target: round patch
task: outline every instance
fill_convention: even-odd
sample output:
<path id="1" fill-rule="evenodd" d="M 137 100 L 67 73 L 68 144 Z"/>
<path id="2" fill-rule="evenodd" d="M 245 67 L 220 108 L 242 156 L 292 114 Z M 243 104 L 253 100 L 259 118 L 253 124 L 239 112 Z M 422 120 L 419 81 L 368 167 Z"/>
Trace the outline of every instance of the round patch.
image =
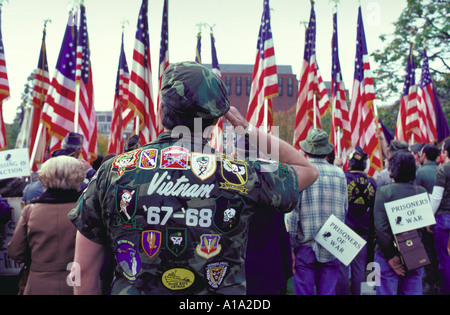
<path id="1" fill-rule="evenodd" d="M 189 287 L 194 283 L 195 277 L 194 273 L 189 270 L 181 268 L 174 268 L 165 272 L 162 276 L 162 282 L 164 286 L 171 290 L 181 290 L 185 289 Z"/>

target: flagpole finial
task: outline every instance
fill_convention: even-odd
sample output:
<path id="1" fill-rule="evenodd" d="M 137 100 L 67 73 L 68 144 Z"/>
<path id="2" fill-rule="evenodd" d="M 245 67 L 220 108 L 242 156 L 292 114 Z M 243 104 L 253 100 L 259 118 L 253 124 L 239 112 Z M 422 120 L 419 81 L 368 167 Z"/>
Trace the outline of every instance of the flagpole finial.
<path id="1" fill-rule="evenodd" d="M 299 24 L 304 26 L 306 30 L 308 28 L 309 22 L 310 21 L 303 20 L 298 22 L 300 23 Z"/>
<path id="2" fill-rule="evenodd" d="M 212 26 L 206 23 L 204 24 L 210 28 L 210 29 L 211 34 L 213 32 L 213 28 L 217 25 L 216 24 L 212 25 Z"/>
<path id="3" fill-rule="evenodd" d="M 122 31 L 124 30 L 125 26 L 130 24 L 128 19 L 124 18 L 121 20 Z"/>
<path id="4" fill-rule="evenodd" d="M 44 25 L 44 32 L 46 28 L 48 23 L 51 23 L 53 21 L 50 19 L 45 19 L 44 21 L 43 19 Z"/>
<path id="5" fill-rule="evenodd" d="M 207 26 L 209 24 L 202 22 L 198 23 L 195 25 L 197 26 L 199 31 L 197 32 L 201 33 L 203 27 Z"/>
<path id="6" fill-rule="evenodd" d="M 337 8 L 340 2 L 340 0 L 329 0 L 329 3 L 333 5 L 333 13 L 336 13 L 337 12 Z"/>

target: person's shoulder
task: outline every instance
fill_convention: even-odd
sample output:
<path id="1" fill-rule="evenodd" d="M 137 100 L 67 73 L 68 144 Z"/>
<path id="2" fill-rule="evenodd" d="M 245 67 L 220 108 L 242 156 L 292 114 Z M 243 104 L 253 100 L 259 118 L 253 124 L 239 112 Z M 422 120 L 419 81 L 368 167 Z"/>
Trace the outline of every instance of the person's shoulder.
<path id="1" fill-rule="evenodd" d="M 449 174 L 450 172 L 450 162 L 449 162 L 445 164 L 440 166 L 439 169 L 442 169 L 445 173 Z"/>
<path id="2" fill-rule="evenodd" d="M 419 185 L 413 185 L 418 188 L 419 193 L 427 193 L 428 191 L 423 186 Z"/>
<path id="3" fill-rule="evenodd" d="M 323 166 L 323 167 L 329 171 L 329 172 L 334 173 L 338 176 L 345 179 L 346 177 L 346 175 L 343 169 L 342 168 L 335 165 L 329 164 L 328 162 L 321 165 Z"/>

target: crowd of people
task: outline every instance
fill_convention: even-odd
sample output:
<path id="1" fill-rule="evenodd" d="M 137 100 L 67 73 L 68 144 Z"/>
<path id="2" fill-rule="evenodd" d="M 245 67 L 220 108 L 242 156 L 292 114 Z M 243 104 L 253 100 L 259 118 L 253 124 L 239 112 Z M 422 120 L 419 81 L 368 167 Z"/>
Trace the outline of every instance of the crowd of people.
<path id="1" fill-rule="evenodd" d="M 287 294 L 290 282 L 295 295 L 361 295 L 361 284 L 367 282 L 368 264 L 375 265 L 376 295 L 450 294 L 450 138 L 440 148 L 433 144 L 422 144 L 409 147 L 406 142 L 394 140 L 384 145 L 385 169 L 374 179 L 365 172 L 369 157 L 359 145 L 348 155 L 348 165 L 334 157 L 334 149 L 326 132 L 320 129 L 312 129 L 301 143 L 301 151 L 249 124 L 228 101 L 226 86 L 210 69 L 195 63 L 185 62 L 171 65 L 165 72 L 161 92 L 162 115 L 165 132 L 150 144 L 140 144 L 138 136 L 129 139 L 122 154 L 101 157 L 91 166 L 77 156 L 83 140 L 77 133 L 68 133 L 60 150 L 44 163 L 32 182 L 18 185 L 23 201 L 22 213 L 7 249 L 11 258 L 24 265 L 20 277 L 26 280 L 19 285 L 20 294 L 226 294 L 271 295 Z M 437 224 L 416 230 L 430 260 L 426 266 L 411 270 L 405 266 L 387 217 L 385 203 L 427 192 Z M 278 161 L 261 158 L 240 160 L 230 155 L 215 153 L 201 133 L 224 116 L 244 141 L 247 152 L 263 142 L 270 145 L 277 141 Z M 316 235 L 331 214 L 337 217 L 367 242 L 347 267 L 316 241 Z M 174 131 L 178 125 L 186 126 L 191 136 Z M 199 118 L 203 127 L 199 135 L 194 125 Z"/>

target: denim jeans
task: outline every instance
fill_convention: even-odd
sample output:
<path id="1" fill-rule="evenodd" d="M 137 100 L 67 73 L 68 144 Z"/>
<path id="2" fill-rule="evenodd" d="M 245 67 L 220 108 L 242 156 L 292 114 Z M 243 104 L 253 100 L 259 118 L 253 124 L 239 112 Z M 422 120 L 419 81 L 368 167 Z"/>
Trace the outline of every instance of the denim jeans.
<path id="1" fill-rule="evenodd" d="M 350 291 L 352 295 L 361 295 L 361 283 L 366 281 L 367 250 L 367 246 L 364 247 L 358 254 L 350 264 L 348 267 L 341 263 L 340 269 L 340 273 L 336 288 L 336 295 L 350 295 Z M 350 283 L 351 285 L 351 292 L 350 289 Z M 363 237 L 366 239 L 368 237 Z"/>
<path id="2" fill-rule="evenodd" d="M 375 263 L 378 263 L 380 267 L 380 286 L 376 286 L 376 295 L 397 295 L 397 293 L 404 295 L 422 295 L 423 291 L 422 284 L 423 267 L 412 271 L 408 271 L 405 276 L 401 276 L 397 275 L 383 255 L 383 254 L 379 252 L 375 252 Z"/>
<path id="3" fill-rule="evenodd" d="M 442 280 L 441 294 L 450 294 L 450 257 L 447 248 L 449 240 L 450 226 L 450 214 L 440 214 L 436 216 L 436 224 L 434 228 L 434 233 L 435 245 L 438 259 L 439 263 L 439 268 L 441 272 Z"/>
<path id="4" fill-rule="evenodd" d="M 317 295 L 335 295 L 335 289 L 339 274 L 340 262 L 336 259 L 326 263 L 321 263 L 317 261 L 315 253 L 311 246 L 301 246 L 294 249 L 295 259 L 295 273 L 293 276 L 293 283 L 294 293 L 297 295 L 314 295 L 316 290 Z"/>

